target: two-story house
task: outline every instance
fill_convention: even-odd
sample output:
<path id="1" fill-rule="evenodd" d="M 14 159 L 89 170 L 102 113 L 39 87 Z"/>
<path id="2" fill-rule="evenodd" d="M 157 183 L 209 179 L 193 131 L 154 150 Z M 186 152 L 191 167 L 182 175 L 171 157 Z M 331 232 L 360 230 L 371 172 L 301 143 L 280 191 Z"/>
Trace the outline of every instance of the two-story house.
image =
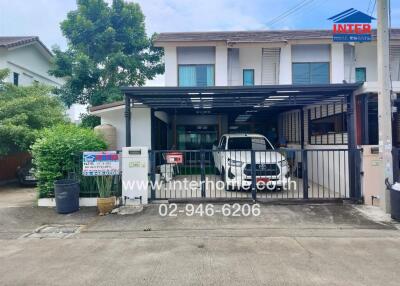
<path id="1" fill-rule="evenodd" d="M 6 68 L 10 70 L 9 76 L 6 81 L 14 84 L 24 86 L 33 84 L 35 82 L 57 87 L 61 87 L 63 84 L 63 80 L 49 75 L 48 72 L 51 67 L 51 62 L 53 55 L 49 49 L 35 36 L 23 36 L 19 37 L 0 37 L 0 69 Z M 72 122 L 78 122 L 79 120 L 80 113 L 86 113 L 86 109 L 83 105 L 75 104 L 68 110 L 68 115 Z"/>
<path id="2" fill-rule="evenodd" d="M 101 117 L 103 123 L 112 124 L 117 130 L 117 148 L 130 145 L 141 146 L 162 150 L 168 149 L 187 150 L 210 149 L 222 134 L 237 132 L 263 133 L 274 145 L 305 150 L 338 150 L 378 144 L 377 89 L 377 48 L 375 30 L 372 42 L 356 43 L 338 43 L 332 41 L 332 32 L 328 30 L 289 30 L 281 31 L 203 32 L 175 33 L 160 33 L 155 40 L 155 45 L 165 49 L 165 87 L 122 88 L 128 100 L 91 108 L 91 112 Z M 322 185 L 334 188 L 335 184 L 346 184 L 345 188 L 355 189 L 348 177 L 361 176 L 360 173 L 348 173 L 355 168 L 355 159 L 346 155 L 332 156 L 329 151 L 317 151 L 307 161 L 312 164 L 308 177 Z M 392 29 L 390 54 L 393 92 L 400 93 L 400 29 Z M 368 147 L 364 152 L 362 166 L 364 174 L 374 174 L 375 149 Z M 371 199 L 375 194 L 372 190 L 378 180 L 371 181 L 372 176 L 365 176 L 360 185 L 372 186 L 363 192 L 364 198 Z M 394 114 L 394 146 L 400 142 L 399 129 L 400 116 Z M 320 178 L 329 177 L 330 172 L 334 178 L 327 182 L 319 182 Z M 297 158 L 299 164 L 303 159 Z"/>
<path id="3" fill-rule="evenodd" d="M 165 87 L 174 87 L 252 86 L 337 84 L 346 83 L 365 83 L 356 91 L 357 109 L 357 144 L 377 144 L 377 116 L 376 112 L 377 74 L 377 49 L 375 41 L 364 43 L 333 43 L 331 31 L 326 30 L 305 30 L 301 31 L 266 31 L 224 32 L 174 33 L 160 33 L 154 43 L 165 50 Z M 240 114 L 221 113 L 208 115 L 204 110 L 198 116 L 196 112 L 169 114 L 164 113 L 163 117 L 171 127 L 168 133 L 168 144 L 164 143 L 164 148 L 175 146 L 181 149 L 187 149 L 185 136 L 198 137 L 196 148 L 207 147 L 223 133 L 231 131 L 255 131 L 269 135 L 276 145 L 282 142 L 301 145 L 300 139 L 301 129 L 299 122 L 300 110 L 285 112 L 267 112 L 262 120 L 257 120 L 255 113 L 247 120 L 236 120 Z M 338 104 L 322 107 L 314 105 L 304 108 L 304 145 L 334 145 L 347 144 L 347 129 L 344 118 L 348 104 Z M 393 29 L 391 33 L 391 67 L 394 93 L 400 88 L 400 30 Z M 119 116 L 112 115 L 113 121 L 108 121 L 108 113 L 122 108 L 123 102 L 92 108 L 92 112 L 102 117 L 104 121 L 118 126 L 124 123 L 122 109 Z M 151 134 L 141 134 L 140 138 L 134 137 L 135 123 L 133 123 L 132 143 L 151 146 Z M 124 127 L 120 129 L 118 140 L 118 147 L 125 145 Z M 132 116 L 139 116 L 145 111 L 142 109 Z M 150 110 L 143 116 L 150 119 Z M 155 112 L 160 117 L 161 112 Z"/>

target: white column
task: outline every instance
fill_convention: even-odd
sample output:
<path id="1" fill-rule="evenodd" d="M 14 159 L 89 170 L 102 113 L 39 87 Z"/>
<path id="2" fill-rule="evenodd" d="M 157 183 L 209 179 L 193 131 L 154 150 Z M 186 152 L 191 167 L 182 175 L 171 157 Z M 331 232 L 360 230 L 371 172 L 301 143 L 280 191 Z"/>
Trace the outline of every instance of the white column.
<path id="1" fill-rule="evenodd" d="M 175 46 L 172 47 L 168 46 L 164 48 L 165 69 L 165 86 L 177 86 L 178 84 L 178 73 L 177 75 L 178 70 L 177 61 L 177 50 Z"/>
<path id="2" fill-rule="evenodd" d="M 292 60 L 291 45 L 288 44 L 288 45 L 281 47 L 280 58 L 279 79 L 279 84 L 292 84 Z"/>
<path id="3" fill-rule="evenodd" d="M 227 86 L 228 84 L 228 51 L 227 46 L 216 46 L 215 65 L 215 85 L 218 86 Z"/>
<path id="4" fill-rule="evenodd" d="M 331 79 L 331 83 L 343 83 L 344 77 L 344 47 L 342 43 L 333 43 L 331 46 L 331 73 L 332 71 Z"/>
<path id="5" fill-rule="evenodd" d="M 151 149 L 151 112 L 150 108 L 132 108 L 131 119 L 131 138 L 132 146 L 145 146 Z"/>

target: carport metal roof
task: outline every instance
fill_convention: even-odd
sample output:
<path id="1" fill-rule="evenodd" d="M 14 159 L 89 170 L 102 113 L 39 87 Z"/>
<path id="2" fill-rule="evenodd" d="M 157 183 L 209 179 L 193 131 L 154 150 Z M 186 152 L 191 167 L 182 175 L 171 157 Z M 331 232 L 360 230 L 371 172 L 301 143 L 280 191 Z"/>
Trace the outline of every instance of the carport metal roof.
<path id="1" fill-rule="evenodd" d="M 244 86 L 190 87 L 123 87 L 122 90 L 128 99 L 132 99 L 137 107 L 143 104 L 154 109 L 210 109 L 233 108 L 248 108 L 246 109 L 259 108 L 301 106 L 311 105 L 323 102 L 337 102 L 342 100 L 362 85 L 362 83 L 342 83 L 344 84 L 276 85 Z"/>

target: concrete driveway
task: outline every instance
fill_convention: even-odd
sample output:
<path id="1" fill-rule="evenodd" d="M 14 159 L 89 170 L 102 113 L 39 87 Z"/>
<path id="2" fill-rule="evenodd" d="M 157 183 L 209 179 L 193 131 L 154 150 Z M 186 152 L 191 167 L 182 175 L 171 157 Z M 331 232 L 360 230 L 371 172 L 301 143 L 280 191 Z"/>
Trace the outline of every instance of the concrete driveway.
<path id="1" fill-rule="evenodd" d="M 0 189 L 0 285 L 225 285 L 398 285 L 400 280 L 400 233 L 396 225 L 374 208 L 356 207 L 349 205 L 318 205 L 262 206 L 260 217 L 225 217 L 220 214 L 209 217 L 189 217 L 182 215 L 175 217 L 161 217 L 158 213 L 158 205 L 147 206 L 142 213 L 123 216 L 119 215 L 97 216 L 94 208 L 86 208 L 71 215 L 57 215 L 53 209 L 32 207 L 33 202 L 19 205 L 18 200 L 9 203 Z M 75 230 L 63 236 L 56 232 L 64 229 Z"/>

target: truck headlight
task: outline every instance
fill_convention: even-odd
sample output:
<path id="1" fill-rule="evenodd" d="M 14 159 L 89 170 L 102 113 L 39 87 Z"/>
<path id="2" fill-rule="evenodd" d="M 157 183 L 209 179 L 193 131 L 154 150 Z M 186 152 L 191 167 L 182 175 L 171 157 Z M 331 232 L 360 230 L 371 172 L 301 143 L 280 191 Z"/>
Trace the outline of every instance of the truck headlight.
<path id="1" fill-rule="evenodd" d="M 235 160 L 229 159 L 227 161 L 229 166 L 240 167 L 244 164 L 242 161 Z"/>

